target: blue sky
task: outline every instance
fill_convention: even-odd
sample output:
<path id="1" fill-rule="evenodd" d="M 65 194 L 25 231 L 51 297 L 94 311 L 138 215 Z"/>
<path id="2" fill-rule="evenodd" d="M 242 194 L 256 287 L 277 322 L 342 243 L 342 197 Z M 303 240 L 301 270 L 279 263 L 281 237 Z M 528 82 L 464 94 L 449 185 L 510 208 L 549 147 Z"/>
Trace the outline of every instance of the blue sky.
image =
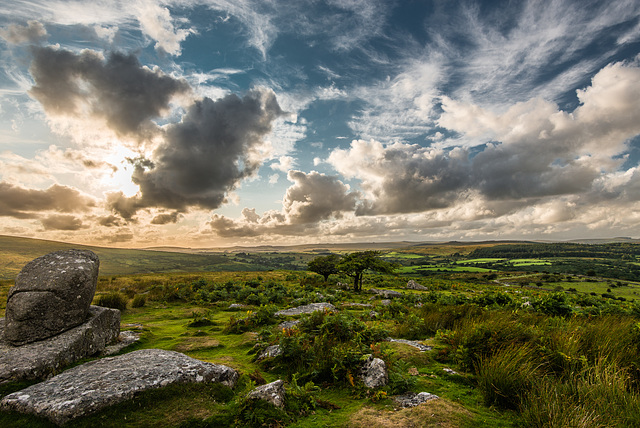
<path id="1" fill-rule="evenodd" d="M 15 1 L 0 7 L 0 234 L 132 247 L 171 245 L 199 247 L 260 244 L 508 239 L 566 239 L 625 236 L 640 237 L 640 4 L 636 1 L 495 1 L 253 0 L 97 1 Z"/>

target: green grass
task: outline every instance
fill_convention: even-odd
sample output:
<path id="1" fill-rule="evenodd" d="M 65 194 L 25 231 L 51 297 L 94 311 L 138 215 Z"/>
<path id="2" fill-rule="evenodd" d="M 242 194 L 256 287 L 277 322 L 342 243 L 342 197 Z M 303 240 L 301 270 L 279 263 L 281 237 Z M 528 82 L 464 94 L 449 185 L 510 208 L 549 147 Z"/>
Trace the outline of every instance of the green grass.
<path id="1" fill-rule="evenodd" d="M 101 272 L 96 299 L 116 291 L 128 299 L 128 309 L 122 313 L 122 329 L 133 323 L 143 325 L 141 341 L 122 352 L 146 348 L 172 349 L 204 361 L 228 365 L 240 371 L 243 378 L 235 391 L 222 391 L 212 385 L 183 385 L 137 395 L 135 399 L 70 423 L 70 427 L 109 426 L 187 426 L 236 414 L 250 385 L 249 375 L 258 375 L 269 382 L 283 377 L 292 391 L 292 373 L 255 361 L 254 346 L 276 343 L 284 334 L 274 325 L 263 325 L 239 334 L 225 334 L 229 321 L 260 312 L 255 304 L 238 311 L 227 310 L 228 304 L 275 298 L 271 305 L 280 309 L 318 301 L 372 303 L 375 307 L 342 309 L 343 322 L 335 323 L 334 335 L 357 324 L 386 329 L 394 337 L 420 339 L 435 348 L 425 354 L 403 344 L 376 343 L 366 350 L 384 358 L 394 370 L 395 381 L 415 392 L 427 391 L 443 398 L 414 409 L 397 411 L 390 399 L 348 384 L 348 371 L 342 368 L 337 379 L 324 378 L 314 397 L 333 409 L 318 406 L 314 411 L 291 416 L 290 427 L 355 427 L 390 426 L 489 427 L 547 426 L 552 416 L 571 424 L 585 415 L 553 398 L 554 394 L 575 394 L 566 401 L 577 406 L 590 400 L 590 411 L 607 411 L 598 402 L 615 403 L 617 421 L 634 422 L 640 400 L 627 386 L 631 376 L 636 385 L 640 380 L 637 352 L 640 335 L 637 320 L 640 310 L 635 302 L 640 284 L 621 281 L 531 271 L 504 273 L 468 264 L 496 263 L 503 259 L 479 258 L 453 263 L 441 257 L 439 264 L 404 267 L 395 275 L 365 274 L 365 290 L 372 288 L 397 289 L 406 295 L 386 306 L 366 293 L 354 293 L 331 284 L 349 282 L 348 278 L 333 276 L 327 285 L 316 274 L 282 269 L 265 272 L 236 271 L 160 272 L 123 275 Z M 0 411 L 0 427 L 51 426 L 46 420 Z M 228 257 L 217 267 L 241 263 L 244 268 L 280 259 L 276 252 L 248 257 Z M 324 355 L 325 349 L 313 349 L 328 341 L 310 334 L 299 341 L 307 352 Z M 404 290 L 407 280 L 427 268 L 433 275 L 417 279 L 428 291 Z M 128 263 L 134 270 L 157 261 L 133 254 Z M 0 315 L 11 280 L 0 281 Z M 535 267 L 550 260 L 525 258 L 510 260 Z M 397 251 L 391 257 L 410 260 L 425 256 Z M 0 395 L 21 389 L 25 384 L 9 384 L 0 389 Z M 135 308 L 130 304 L 134 296 L 146 296 L 146 305 Z M 312 378 L 303 363 L 298 374 Z M 459 375 L 446 374 L 443 368 L 453 368 Z M 372 309 L 379 313 L 375 320 L 368 315 Z M 601 297 L 605 293 L 616 298 Z"/>

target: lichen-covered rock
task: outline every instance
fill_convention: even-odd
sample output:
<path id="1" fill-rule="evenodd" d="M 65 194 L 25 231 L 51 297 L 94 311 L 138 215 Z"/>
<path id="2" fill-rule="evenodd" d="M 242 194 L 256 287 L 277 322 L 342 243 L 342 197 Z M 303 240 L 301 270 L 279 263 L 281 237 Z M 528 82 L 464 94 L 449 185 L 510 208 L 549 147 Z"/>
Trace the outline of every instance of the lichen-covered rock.
<path id="1" fill-rule="evenodd" d="M 9 290 L 5 313 L 6 317 L 4 335 L 6 341 L 16 346 L 48 338 L 74 327 L 86 321 L 88 313 L 96 288 L 99 266 L 99 259 L 93 252 L 84 250 L 68 250 L 54 252 L 35 259 L 27 264 L 17 276 L 13 287 Z"/>
<path id="2" fill-rule="evenodd" d="M 396 339 L 389 337 L 388 336 L 387 341 L 391 342 L 402 343 L 420 350 L 422 352 L 429 351 L 433 348 L 432 347 L 424 345 L 416 341 L 414 341 L 403 339 Z"/>
<path id="3" fill-rule="evenodd" d="M 267 347 L 258 357 L 257 360 L 262 360 L 266 358 L 273 358 L 282 354 L 282 350 L 280 346 L 280 345 L 275 344 L 277 345 L 272 345 Z"/>
<path id="4" fill-rule="evenodd" d="M 412 280 L 409 280 L 406 286 L 407 289 L 410 289 L 424 291 L 429 289 L 427 287 L 422 285 L 411 279 Z"/>
<path id="5" fill-rule="evenodd" d="M 421 392 L 417 394 L 410 392 L 410 393 L 394 397 L 393 400 L 403 408 L 414 407 L 419 405 L 427 401 L 440 398 L 438 396 L 427 392 Z"/>
<path id="6" fill-rule="evenodd" d="M 329 303 L 325 302 L 319 303 L 314 303 L 284 310 L 281 310 L 275 313 L 276 316 L 292 316 L 296 315 L 307 314 L 317 311 L 327 310 L 330 311 L 335 311 L 335 306 Z"/>
<path id="7" fill-rule="evenodd" d="M 388 381 L 388 375 L 385 362 L 381 359 L 375 358 L 371 355 L 367 355 L 367 358 L 360 371 L 360 377 L 367 388 L 378 388 L 386 385 Z"/>
<path id="8" fill-rule="evenodd" d="M 137 393 L 146 390 L 159 388 L 176 383 L 218 382 L 230 387 L 234 387 L 238 378 L 238 373 L 230 367 L 196 360 L 178 352 L 155 349 L 143 349 L 119 356 L 100 359 L 70 369 L 46 381 L 5 396 L 0 402 L 0 409 L 16 411 L 45 417 L 59 425 L 77 417 L 86 415 L 131 398 Z"/>
<path id="9" fill-rule="evenodd" d="M 274 406 L 282 408 L 284 406 L 285 394 L 284 382 L 282 380 L 278 380 L 271 383 L 260 386 L 251 391 L 247 396 L 247 398 L 252 399 L 257 399 L 266 401 L 274 405 Z"/>
<path id="10" fill-rule="evenodd" d="M 291 329 L 298 325 L 300 322 L 300 320 L 291 320 L 289 321 L 283 321 L 282 323 L 278 324 L 278 328 L 282 330 L 285 329 Z"/>
<path id="11" fill-rule="evenodd" d="M 397 291 L 393 290 L 381 289 L 371 288 L 370 290 L 369 288 L 369 293 L 375 294 L 383 297 L 387 299 L 397 297 L 401 297 L 404 295 L 403 294 Z"/>
<path id="12" fill-rule="evenodd" d="M 113 309 L 95 306 L 91 306 L 89 310 L 89 316 L 86 322 L 50 338 L 16 347 L 1 339 L 4 326 L 4 319 L 0 319 L 0 384 L 9 381 L 40 379 L 45 379 L 57 373 L 69 365 L 78 360 L 104 351 L 107 345 L 117 339 L 120 331 L 120 311 Z"/>

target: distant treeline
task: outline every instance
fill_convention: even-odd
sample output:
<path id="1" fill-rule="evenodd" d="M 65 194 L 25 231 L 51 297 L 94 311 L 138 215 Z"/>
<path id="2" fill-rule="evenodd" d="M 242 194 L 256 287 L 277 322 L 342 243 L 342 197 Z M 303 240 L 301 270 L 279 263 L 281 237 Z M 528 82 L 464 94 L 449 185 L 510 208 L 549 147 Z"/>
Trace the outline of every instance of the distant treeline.
<path id="1" fill-rule="evenodd" d="M 640 256 L 640 244 L 621 243 L 595 244 L 553 243 L 540 243 L 538 244 L 503 244 L 490 247 L 478 248 L 469 254 L 468 258 L 505 258 L 509 259 L 528 258 L 548 258 L 569 257 L 632 260 Z"/>

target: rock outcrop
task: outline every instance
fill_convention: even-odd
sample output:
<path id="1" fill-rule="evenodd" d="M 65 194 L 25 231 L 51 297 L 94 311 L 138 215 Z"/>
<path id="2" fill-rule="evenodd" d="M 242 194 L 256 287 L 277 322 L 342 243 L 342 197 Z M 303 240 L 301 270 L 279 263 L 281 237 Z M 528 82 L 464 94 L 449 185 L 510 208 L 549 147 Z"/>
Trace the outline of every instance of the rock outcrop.
<path id="1" fill-rule="evenodd" d="M 27 264 L 16 277 L 15 284 L 9 291 L 6 305 L 4 337 L 6 342 L 17 346 L 48 338 L 77 326 L 86 321 L 96 288 L 99 266 L 99 259 L 93 252 L 82 250 L 68 250 L 54 252 L 35 259 Z"/>
<path id="2" fill-rule="evenodd" d="M 277 316 L 292 316 L 312 313 L 316 311 L 328 310 L 329 311 L 335 311 L 335 306 L 329 303 L 325 302 L 319 303 L 314 303 L 284 310 L 277 311 L 275 314 Z"/>
<path id="3" fill-rule="evenodd" d="M 11 381 L 48 378 L 79 359 L 105 351 L 106 345 L 118 338 L 120 325 L 120 314 L 118 310 L 95 306 L 90 306 L 89 311 L 89 317 L 84 323 L 48 339 L 30 343 L 17 347 L 2 340 L 4 320 L 0 318 L 0 383 Z"/>
<path id="4" fill-rule="evenodd" d="M 366 360 L 360 371 L 360 377 L 367 388 L 378 388 L 386 385 L 388 381 L 388 375 L 385 362 L 381 359 L 375 358 L 371 355 L 368 355 Z"/>
<path id="5" fill-rule="evenodd" d="M 246 398 L 253 399 L 257 399 L 266 401 L 280 408 L 284 407 L 285 401 L 285 393 L 284 383 L 281 379 L 274 382 L 260 386 L 249 392 Z"/>
<path id="6" fill-rule="evenodd" d="M 48 380 L 8 395 L 0 401 L 0 409 L 16 411 L 45 417 L 57 424 L 61 425 L 72 419 L 89 414 L 122 401 L 132 398 L 134 394 L 146 390 L 163 387 L 174 383 L 217 382 L 233 388 L 238 380 L 238 373 L 230 367 L 196 360 L 178 352 L 155 349 L 145 349 L 114 357 L 100 359 L 70 369 Z"/>

